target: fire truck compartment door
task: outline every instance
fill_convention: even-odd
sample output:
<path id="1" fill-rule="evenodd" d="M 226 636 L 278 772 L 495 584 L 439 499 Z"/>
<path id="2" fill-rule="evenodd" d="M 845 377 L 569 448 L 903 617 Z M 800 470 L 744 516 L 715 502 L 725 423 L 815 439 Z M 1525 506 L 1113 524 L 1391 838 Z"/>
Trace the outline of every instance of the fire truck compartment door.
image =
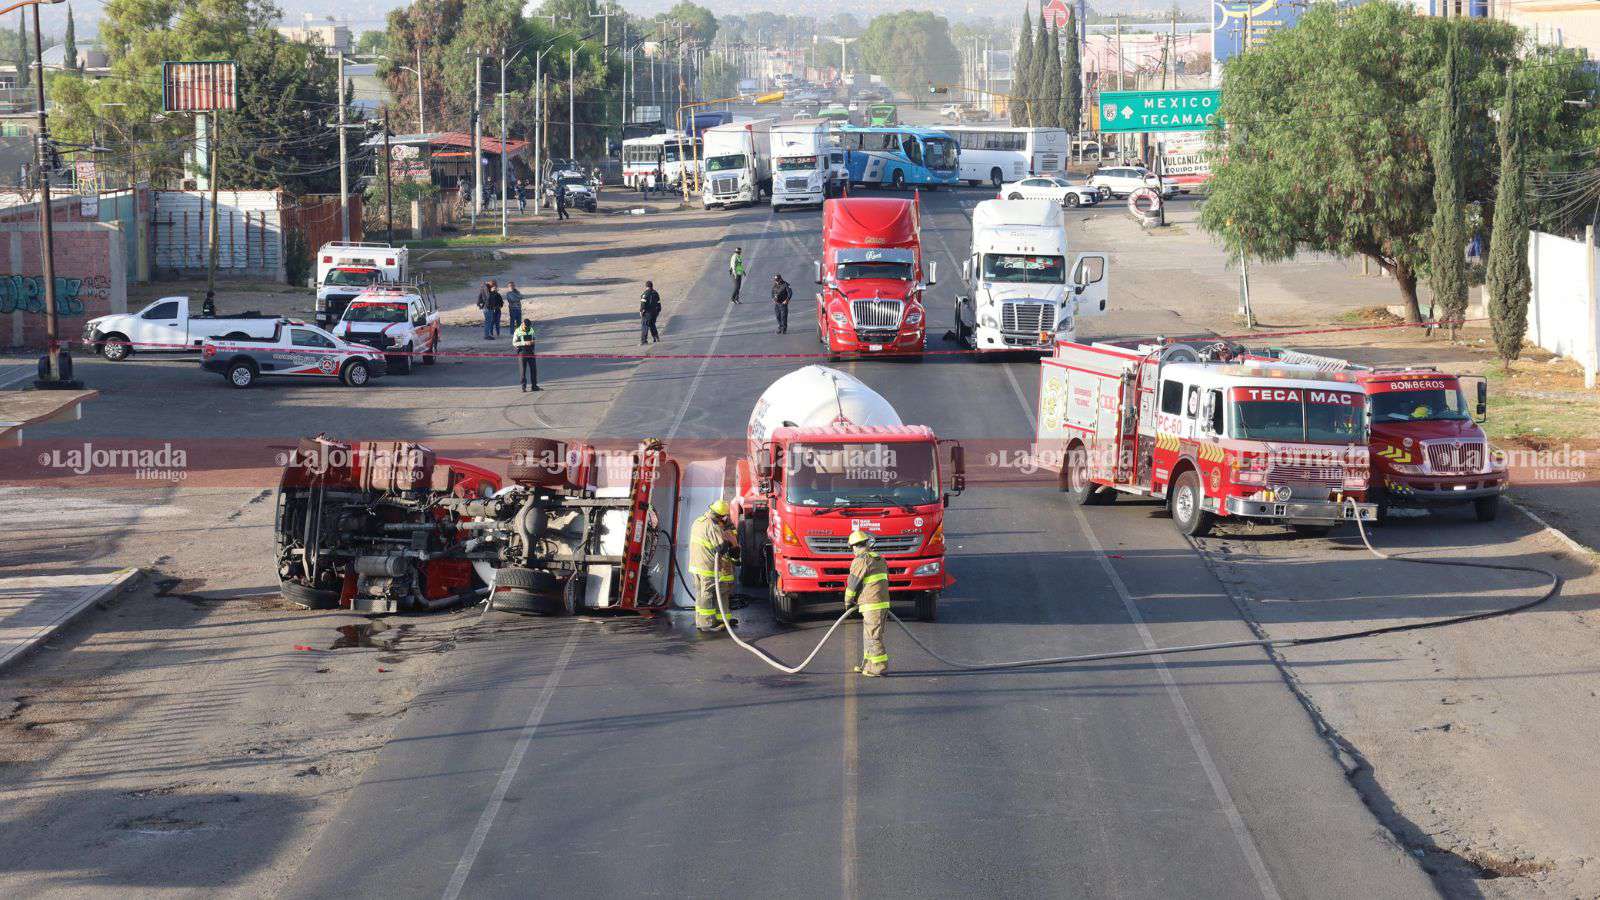
<path id="1" fill-rule="evenodd" d="M 1078 253 L 1073 266 L 1071 282 L 1075 297 L 1075 314 L 1077 318 L 1093 317 L 1103 315 L 1107 310 L 1109 294 L 1109 263 L 1108 254 L 1102 252 Z"/>

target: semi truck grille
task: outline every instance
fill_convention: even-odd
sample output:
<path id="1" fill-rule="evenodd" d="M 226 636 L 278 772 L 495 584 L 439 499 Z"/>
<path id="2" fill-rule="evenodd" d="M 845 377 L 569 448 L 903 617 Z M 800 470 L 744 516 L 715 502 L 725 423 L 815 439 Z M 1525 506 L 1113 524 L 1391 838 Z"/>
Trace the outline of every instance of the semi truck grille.
<path id="1" fill-rule="evenodd" d="M 717 195 L 735 194 L 738 190 L 738 181 L 737 177 L 730 177 L 728 178 L 720 178 L 713 180 L 712 185 L 713 193 Z"/>
<path id="2" fill-rule="evenodd" d="M 1049 320 L 1048 313 L 1051 306 L 1041 303 L 1010 302 L 1002 304 L 1001 329 L 1002 333 L 1032 335 L 1035 339 L 1040 331 L 1053 330 L 1054 323 Z"/>
<path id="3" fill-rule="evenodd" d="M 876 551 L 883 554 L 909 553 L 915 550 L 921 544 L 922 534 L 907 534 L 891 536 L 878 536 L 873 547 Z M 807 545 L 811 552 L 818 554 L 841 555 L 853 553 L 848 545 L 846 536 L 807 536 Z"/>
<path id="4" fill-rule="evenodd" d="M 1451 441 L 1426 442 L 1426 448 L 1428 461 L 1433 473 L 1447 475 L 1474 474 L 1484 471 L 1486 460 L 1486 444 L 1481 441 Z"/>
<path id="5" fill-rule="evenodd" d="M 856 326 L 860 328 L 898 328 L 903 310 L 903 302 L 898 300 L 855 300 L 851 306 Z"/>
<path id="6" fill-rule="evenodd" d="M 785 186 L 788 191 L 803 192 L 809 190 L 809 179 L 805 178 L 790 178 L 786 180 Z"/>
<path id="7" fill-rule="evenodd" d="M 1342 465 L 1292 462 L 1273 462 L 1267 474 L 1268 484 L 1272 486 L 1287 485 L 1291 487 L 1310 486 L 1332 490 L 1340 490 L 1344 485 L 1344 471 Z"/>

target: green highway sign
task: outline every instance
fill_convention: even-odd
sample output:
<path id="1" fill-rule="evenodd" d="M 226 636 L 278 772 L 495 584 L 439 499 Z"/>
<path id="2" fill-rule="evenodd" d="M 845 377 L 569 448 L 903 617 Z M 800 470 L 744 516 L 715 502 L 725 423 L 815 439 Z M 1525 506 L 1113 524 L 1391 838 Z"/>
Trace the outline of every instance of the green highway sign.
<path id="1" fill-rule="evenodd" d="M 1157 90 L 1153 91 L 1102 91 L 1093 115 L 1098 121 L 1098 130 L 1103 133 L 1129 133 L 1183 131 L 1201 131 L 1219 125 L 1220 90 Z"/>

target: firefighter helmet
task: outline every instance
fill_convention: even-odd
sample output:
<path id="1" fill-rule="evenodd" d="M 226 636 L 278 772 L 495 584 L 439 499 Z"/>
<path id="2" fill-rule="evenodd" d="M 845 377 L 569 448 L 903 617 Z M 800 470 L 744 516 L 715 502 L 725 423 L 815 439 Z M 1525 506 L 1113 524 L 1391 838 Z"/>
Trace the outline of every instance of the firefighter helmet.
<path id="1" fill-rule="evenodd" d="M 873 536 L 859 529 L 851 533 L 848 539 L 848 545 L 853 548 L 863 545 L 871 546 L 875 540 Z"/>
<path id="2" fill-rule="evenodd" d="M 719 517 L 727 517 L 729 513 L 729 507 L 727 503 L 724 499 L 719 498 L 711 503 L 709 507 L 709 512 L 713 515 Z"/>

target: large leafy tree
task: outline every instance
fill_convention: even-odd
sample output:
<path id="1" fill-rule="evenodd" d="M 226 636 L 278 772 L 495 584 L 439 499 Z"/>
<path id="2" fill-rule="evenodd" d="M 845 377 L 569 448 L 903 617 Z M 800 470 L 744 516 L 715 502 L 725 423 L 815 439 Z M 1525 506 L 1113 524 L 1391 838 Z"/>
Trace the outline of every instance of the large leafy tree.
<path id="1" fill-rule="evenodd" d="M 1527 252 L 1529 225 L 1525 194 L 1526 184 L 1521 129 L 1517 120 L 1518 97 L 1516 78 L 1508 80 L 1500 117 L 1499 140 L 1501 155 L 1496 213 L 1486 274 L 1492 334 L 1501 359 L 1508 364 L 1519 357 L 1525 332 L 1531 282 Z"/>
<path id="2" fill-rule="evenodd" d="M 1033 39 L 1031 17 L 1025 7 L 1017 48 L 1013 58 L 1013 78 L 1011 90 L 1013 100 L 1009 103 L 1012 125 L 1026 128 L 1031 122 L 1029 98 L 1035 93 L 1033 74 Z"/>
<path id="3" fill-rule="evenodd" d="M 1411 321 L 1421 320 L 1416 285 L 1427 269 L 1433 210 L 1433 163 L 1428 147 L 1439 123 L 1439 92 L 1449 28 L 1460 29 L 1462 193 L 1465 202 L 1490 203 L 1498 155 L 1487 110 L 1502 95 L 1506 72 L 1525 48 L 1516 28 L 1482 20 L 1458 22 L 1419 16 L 1386 2 L 1341 9 L 1325 3 L 1313 6 L 1293 29 L 1281 30 L 1259 47 L 1228 61 L 1223 78 L 1222 115 L 1226 122 L 1201 223 L 1232 250 L 1267 260 L 1288 259 L 1303 249 L 1370 257 L 1393 275 Z M 1571 151 L 1584 132 L 1579 126 L 1584 110 L 1562 101 L 1594 87 L 1576 53 L 1536 50 L 1541 75 L 1517 111 L 1531 157 L 1543 160 Z"/>
<path id="4" fill-rule="evenodd" d="M 682 0 L 658 18 L 685 25 L 684 34 L 685 38 L 702 44 L 709 44 L 717 34 L 718 27 L 716 18 L 711 11 L 688 0 Z"/>
<path id="5" fill-rule="evenodd" d="M 855 46 L 864 70 L 879 74 L 889 83 L 906 93 L 914 95 L 925 92 L 928 84 L 955 83 L 960 79 L 960 56 L 951 39 L 948 20 L 932 13 L 908 11 L 879 15 L 873 19 Z"/>
<path id="6" fill-rule="evenodd" d="M 1452 328 L 1464 318 L 1468 297 L 1468 282 L 1464 252 L 1466 244 L 1466 227 L 1460 184 L 1460 158 L 1464 135 L 1460 125 L 1458 28 L 1452 28 L 1449 33 L 1444 69 L 1444 79 L 1438 125 L 1432 143 L 1434 178 L 1433 192 L 1434 210 L 1429 248 L 1430 282 L 1434 295 L 1434 316 L 1450 322 Z"/>

